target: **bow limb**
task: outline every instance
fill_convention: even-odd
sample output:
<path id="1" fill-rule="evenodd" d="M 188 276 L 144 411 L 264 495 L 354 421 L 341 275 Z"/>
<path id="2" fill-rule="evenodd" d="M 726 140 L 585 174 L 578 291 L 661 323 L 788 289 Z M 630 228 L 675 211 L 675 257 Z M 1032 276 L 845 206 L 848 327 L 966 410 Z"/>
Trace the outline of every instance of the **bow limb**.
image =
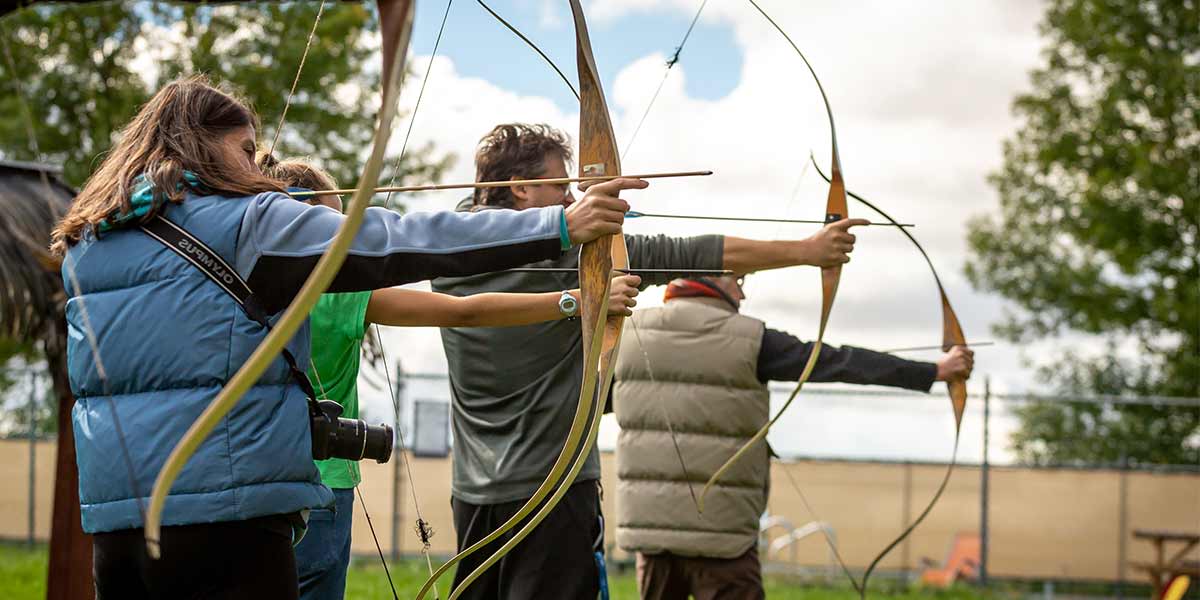
<path id="1" fill-rule="evenodd" d="M 840 280 L 841 266 L 822 267 L 822 306 L 819 324 L 818 335 L 809 358 L 795 387 L 782 407 L 757 433 L 721 466 L 709 479 L 701 493 L 699 503 L 702 510 L 706 496 L 719 479 L 755 445 L 764 441 L 770 429 L 789 407 L 811 375 L 818 359 Z M 812 65 L 791 39 L 775 21 L 768 16 L 754 0 L 748 0 L 763 15 L 788 42 L 804 62 L 816 82 L 825 106 L 830 125 L 832 177 L 827 198 L 824 222 L 830 223 L 847 218 L 848 214 L 846 194 L 833 114 L 828 97 Z"/>
<path id="2" fill-rule="evenodd" d="M 579 0 L 569 0 L 575 22 L 580 100 L 580 176 L 619 176 L 621 172 L 620 156 L 593 53 L 584 13 Z M 629 269 L 627 246 L 623 233 L 606 236 L 590 249 L 585 247 L 581 255 L 581 284 L 584 270 L 590 279 L 603 278 L 590 284 L 595 288 L 604 290 L 600 298 L 599 315 L 607 315 L 608 293 L 613 269 Z M 600 392 L 597 401 L 602 402 L 607 398 L 611 385 L 625 319 L 625 315 L 608 315 L 605 321 L 599 369 Z"/>
<path id="3" fill-rule="evenodd" d="M 607 333 L 612 327 L 606 317 L 615 252 L 624 257 L 624 240 L 622 235 L 609 235 L 586 243 L 581 248 L 578 268 L 581 294 L 580 313 L 584 355 L 583 375 L 576 411 L 562 449 L 546 477 L 527 502 L 502 525 L 440 566 L 418 591 L 415 600 L 422 600 L 440 577 L 456 564 L 498 539 L 532 514 L 553 491 L 553 496 L 544 504 L 543 513 L 555 506 L 578 473 L 595 438 L 603 406 L 597 402 L 597 389 L 603 387 L 607 394 L 607 384 L 601 384 L 600 364 L 602 354 L 615 359 L 615 339 Z M 508 542 L 482 563 L 450 593 L 450 598 L 458 598 L 467 587 L 511 550 L 533 528 L 525 527 L 519 536 Z M 585 153 L 588 109 L 581 107 L 581 171 L 583 175 L 606 174 L 619 175 L 619 163 L 613 163 L 614 169 L 606 172 L 602 161 L 598 172 L 590 172 L 585 166 L 591 165 Z M 606 339 L 614 339 L 612 352 L 607 351 Z M 627 261 L 623 259 L 615 265 L 627 268 Z M 615 239 L 620 241 L 618 249 L 614 251 Z M 572 461 L 576 454 L 582 456 L 580 460 Z M 528 44 L 533 45 L 526 37 L 520 36 Z M 480 3 L 499 19 L 495 12 Z M 581 65 L 581 84 L 584 70 Z"/>
<path id="4" fill-rule="evenodd" d="M 584 108 L 580 92 L 567 80 L 560 68 L 526 36 L 506 21 L 482 0 L 476 0 L 480 5 L 542 57 L 545 61 L 564 81 L 581 104 L 581 120 L 585 113 L 601 115 L 605 123 L 596 125 L 591 129 L 607 135 L 607 141 L 597 148 L 598 156 L 607 156 L 607 159 L 584 160 L 583 136 L 581 134 L 581 165 L 588 166 L 612 164 L 619 165 L 622 154 L 618 154 L 615 140 L 590 44 L 582 11 L 572 9 L 581 21 L 577 21 L 577 31 L 582 30 L 586 43 L 579 45 L 581 85 L 590 85 L 588 107 Z M 693 503 L 699 513 L 699 505 L 686 462 L 681 451 L 669 412 L 664 405 L 660 404 L 661 412 L 681 468 L 684 474 Z M 610 366 L 608 377 L 602 380 L 611 386 L 612 378 L 611 366 L 615 363 L 615 349 L 618 345 L 622 329 L 616 324 L 624 320 L 623 316 L 620 320 L 612 320 L 605 335 L 606 341 L 602 364 Z M 609 254 L 613 259 L 612 267 L 628 266 L 628 256 L 624 238 L 620 236 L 614 242 Z M 707 1 L 703 0 L 675 54 L 668 69 L 676 62 Z M 630 324 L 637 339 L 639 348 L 645 361 L 648 374 L 653 381 L 654 377 L 648 354 L 641 342 L 636 320 L 630 320 Z M 597 173 L 605 173 L 599 176 L 614 177 L 619 175 L 619 169 L 605 171 L 583 168 L 583 177 L 595 177 Z M 601 391 L 599 398 L 603 401 L 608 398 L 608 387 Z M 654 102 L 652 98 L 642 117 L 643 122 Z M 588 285 L 598 286 L 599 282 L 592 282 Z M 627 213 L 627 217 L 633 217 L 636 213 Z M 597 252 L 595 256 L 602 256 L 604 252 Z M 581 133 L 586 128 L 581 125 Z M 591 112 L 592 108 L 600 112 Z M 581 55 L 586 52 L 586 59 Z M 581 81 L 586 77 L 588 82 Z"/>
<path id="5" fill-rule="evenodd" d="M 145 521 L 145 535 L 148 553 L 155 559 L 161 555 L 160 540 L 162 515 L 170 488 L 193 454 L 244 394 L 254 384 L 299 328 L 319 297 L 329 285 L 344 261 L 347 252 L 362 223 L 364 212 L 370 201 L 370 191 L 378 182 L 396 109 L 399 88 L 412 27 L 413 13 L 413 0 L 379 0 L 381 30 L 383 34 L 383 85 L 382 102 L 371 153 L 358 183 L 357 190 L 349 204 L 343 221 L 329 247 L 278 322 L 255 351 L 192 425 L 172 451 L 156 478 Z"/>
<path id="6" fill-rule="evenodd" d="M 581 321 L 584 333 L 584 375 L 576 412 L 564 446 L 547 476 L 524 506 L 498 528 L 442 564 L 423 585 L 415 596 L 415 600 L 422 600 L 436 584 L 437 580 L 464 559 L 492 543 L 514 527 L 537 508 L 543 499 L 549 495 L 570 465 L 570 461 L 589 428 L 589 415 L 594 404 L 601 344 L 588 342 L 593 339 L 602 339 L 605 320 L 591 315 L 584 312 L 585 306 L 598 304 L 596 299 L 588 296 L 602 293 L 598 303 L 605 308 L 608 293 L 607 284 L 601 292 L 584 287 L 581 273 Z M 455 598 L 483 571 L 478 570 L 470 580 L 464 580 L 456 590 L 452 590 L 450 597 Z M 490 557 L 479 569 L 485 569 L 499 560 L 502 555 Z"/>
<path id="7" fill-rule="evenodd" d="M 580 253 L 579 275 L 582 300 L 583 344 L 588 353 L 581 393 L 591 395 L 588 403 L 580 403 L 575 417 L 583 417 L 587 425 L 576 437 L 569 434 L 559 458 L 574 457 L 565 473 L 552 471 L 543 483 L 554 489 L 553 494 L 539 507 L 532 501 L 514 515 L 513 520 L 521 520 L 539 510 L 515 535 L 471 573 L 449 596 L 450 600 L 456 600 L 467 587 L 514 548 L 544 520 L 561 500 L 582 469 L 595 442 L 603 412 L 603 403 L 610 389 L 624 321 L 623 315 L 606 316 L 613 268 L 628 269 L 627 252 L 623 234 L 612 234 L 584 245 Z M 620 175 L 619 155 L 591 46 L 583 11 L 578 0 L 570 0 L 575 25 L 580 97 L 580 176 Z"/>
<path id="8" fill-rule="evenodd" d="M 955 420 L 955 435 L 951 460 L 937 490 L 930 501 L 918 516 L 891 542 L 873 559 L 864 573 L 860 595 L 865 597 L 865 592 L 867 580 L 884 557 L 914 531 L 929 514 L 944 492 L 956 463 L 961 429 L 961 424 L 967 401 L 967 392 L 965 380 L 955 380 L 947 383 L 947 389 Z M 968 346 L 958 318 L 952 307 L 941 280 L 929 255 L 912 234 L 903 228 L 898 228 L 918 250 L 929 267 L 937 287 L 942 310 L 943 324 L 942 351 L 948 351 L 955 346 Z M 885 219 L 894 224 L 896 220 L 874 204 L 850 190 L 849 195 L 877 213 Z M 825 174 L 810 156 L 819 175 L 828 181 L 829 177 Z"/>
<path id="9" fill-rule="evenodd" d="M 790 406 L 812 374 L 821 351 L 824 337 L 840 280 L 841 266 L 822 267 L 822 306 L 817 337 L 805 366 L 794 388 L 781 408 L 758 432 L 719 468 L 707 482 L 700 496 L 699 505 L 702 511 L 705 497 L 713 485 L 741 458 L 746 455 L 755 444 L 764 443 L 770 429 Z M 788 43 L 801 59 L 814 79 L 822 98 L 829 121 L 831 144 L 831 168 L 833 176 L 829 181 L 830 186 L 827 198 L 824 222 L 831 223 L 848 217 L 847 198 L 833 113 L 827 94 L 814 68 L 807 58 L 786 32 L 753 0 L 747 0 L 765 18 Z M 843 560 L 835 542 L 823 527 L 821 531 L 843 573 L 862 597 L 865 593 L 865 585 L 859 585 Z M 797 486 L 806 507 L 815 519 L 815 515 Z"/>
<path id="10" fill-rule="evenodd" d="M 702 0 L 680 42 L 676 47 L 671 59 L 667 62 L 663 77 L 656 90 L 647 104 L 623 151 L 611 158 L 615 163 L 628 154 L 673 68 L 679 61 L 683 50 L 709 0 Z M 671 412 L 664 402 L 658 402 L 659 412 L 669 437 L 696 513 L 702 517 L 701 506 L 693 484 L 691 472 L 686 463 L 671 416 Z M 637 320 L 632 318 L 629 324 L 649 378 L 653 382 L 657 382 L 649 355 L 641 338 Z M 619 251 L 624 257 L 624 263 L 629 263 L 624 240 L 622 236 L 619 248 L 614 248 L 614 261 Z M 591 78 L 596 82 L 595 87 L 599 89 L 599 80 L 595 73 L 594 60 L 590 60 Z M 626 213 L 626 218 L 651 215 L 631 211 Z M 611 123 L 605 130 L 612 136 Z M 603 116 L 608 119 L 608 110 L 604 107 Z M 581 64 L 580 68 L 581 80 L 585 69 Z M 600 396 L 607 400 L 607 390 Z M 616 145 L 614 141 L 611 145 L 615 152 Z M 591 54 L 590 43 L 586 51 Z M 602 93 L 599 101 L 603 103 Z M 583 161 L 581 155 L 581 164 L 587 164 Z M 667 217 L 674 215 L 657 215 Z M 612 378 L 610 373 L 609 384 Z"/>

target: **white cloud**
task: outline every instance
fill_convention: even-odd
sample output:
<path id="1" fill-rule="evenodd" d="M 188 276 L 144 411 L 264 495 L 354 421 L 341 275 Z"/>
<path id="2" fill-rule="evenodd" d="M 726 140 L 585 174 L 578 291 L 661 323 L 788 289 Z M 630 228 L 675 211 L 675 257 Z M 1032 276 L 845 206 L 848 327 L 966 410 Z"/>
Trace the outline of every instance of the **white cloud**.
<path id="1" fill-rule="evenodd" d="M 540 0 L 539 7 L 539 26 L 546 28 L 556 28 L 561 27 L 564 22 L 564 16 L 560 11 L 562 4 L 551 0 Z"/>
<path id="2" fill-rule="evenodd" d="M 520 95 L 485 80 L 460 76 L 449 58 L 439 57 L 432 62 L 432 71 L 412 131 L 409 147 L 414 148 L 431 141 L 439 151 L 454 153 L 459 158 L 445 176 L 444 182 L 468 182 L 474 180 L 474 169 L 471 161 L 475 143 L 495 125 L 506 122 L 545 122 L 574 134 L 577 124 L 577 116 L 564 114 L 550 99 Z M 453 208 L 458 199 L 466 195 L 462 190 L 415 195 L 400 199 L 412 210 L 440 210 Z M 420 84 L 406 86 L 401 95 L 401 107 L 408 116 L 396 122 L 391 142 L 393 151 L 398 152 L 411 119 Z M 413 58 L 413 82 L 419 81 L 430 62 L 428 55 Z"/>
<path id="3" fill-rule="evenodd" d="M 918 224 L 914 232 L 934 260 L 970 338 L 990 339 L 989 326 L 1001 317 L 1002 300 L 970 289 L 960 271 L 965 257 L 965 223 L 970 216 L 993 210 L 997 199 L 984 177 L 1000 165 L 1001 140 L 1016 127 L 1008 104 L 1027 85 L 1026 73 L 1036 62 L 1040 46 L 1035 27 L 1042 5 L 1030 2 L 814 4 L 778 1 L 763 3 L 812 61 L 829 94 L 837 123 L 848 186 L 878 203 L 898 219 Z M 691 97 L 686 80 L 706 76 L 705 65 L 684 61 L 676 66 L 623 166 L 626 173 L 712 168 L 717 175 L 706 179 L 654 181 L 649 190 L 628 196 L 643 211 L 774 217 L 820 218 L 827 188 L 810 169 L 790 201 L 811 147 L 824 169 L 829 162 L 828 121 L 814 83 L 798 57 L 749 4 L 711 2 L 704 22 L 731 27 L 743 61 L 732 91 L 715 100 Z M 860 230 L 854 260 L 846 267 L 828 335 L 831 342 L 881 348 L 939 343 L 941 319 L 934 282 L 919 254 L 896 232 L 880 228 Z M 437 58 L 413 133 L 413 147 L 428 142 L 459 157 L 445 181 L 471 181 L 473 144 L 496 123 L 512 121 L 546 122 L 576 134 L 577 118 L 547 98 L 517 94 L 505 88 L 502 68 L 489 80 L 461 76 L 450 59 Z M 746 312 L 805 339 L 815 335 L 821 293 L 816 270 L 798 268 L 756 275 L 751 281 Z M 623 147 L 662 75 L 664 56 L 651 53 L 622 66 L 614 80 L 604 81 L 619 143 Z M 684 235 L 712 232 L 758 238 L 805 237 L 816 227 L 646 220 L 630 222 L 629 232 L 667 232 Z M 436 329 L 389 330 L 389 347 L 406 349 L 403 360 L 409 370 L 442 371 L 445 365 Z M 607 0 L 587 4 L 588 16 L 597 22 L 670 9 L 690 18 L 698 4 L 692 0 Z M 992 373 L 996 389 L 1030 388 L 1029 372 L 1018 365 L 1017 349 L 1001 345 L 979 351 L 977 373 Z M 449 209 L 464 194 L 451 192 L 405 198 L 410 209 Z M 406 107 L 415 102 L 416 86 L 408 86 L 401 99 Z M 851 215 L 874 217 L 869 210 L 851 201 Z M 422 73 L 429 57 L 414 57 L 413 65 Z M 408 124 L 399 122 L 394 145 Z"/>

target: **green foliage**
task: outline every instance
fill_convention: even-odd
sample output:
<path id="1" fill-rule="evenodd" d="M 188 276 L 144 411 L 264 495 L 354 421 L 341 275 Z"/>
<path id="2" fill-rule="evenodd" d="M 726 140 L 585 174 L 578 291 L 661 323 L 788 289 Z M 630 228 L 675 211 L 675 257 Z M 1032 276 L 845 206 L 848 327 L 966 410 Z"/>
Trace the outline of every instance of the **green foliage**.
<path id="1" fill-rule="evenodd" d="M 12 382 L 12 376 L 3 366 L 12 362 L 19 362 L 23 363 L 35 361 L 39 356 L 34 344 L 30 342 L 19 341 L 0 335 L 0 393 Z"/>
<path id="2" fill-rule="evenodd" d="M 1200 263 L 1196 252 L 1200 228 L 1200 8 L 1195 1 L 1162 0 L 1126 4 L 1095 0 L 1055 0 L 1049 5 L 1041 30 L 1048 42 L 1043 64 L 1032 73 L 1032 91 L 1017 97 L 1014 108 L 1024 124 L 1004 146 L 1004 167 L 990 179 L 1002 198 L 998 218 L 979 218 L 970 224 L 969 243 L 974 253 L 966 270 L 975 286 L 1000 293 L 1019 309 L 996 332 L 1012 341 L 1034 341 L 1068 332 L 1086 334 L 1107 341 L 1107 352 L 1099 356 L 1068 352 L 1042 367 L 1040 378 L 1067 392 L 1200 396 Z M 1024 461 L 1043 463 L 1128 459 L 1135 461 L 1193 463 L 1200 459 L 1198 411 L 1149 407 L 1041 406 L 1020 410 L 1023 425 L 1014 446 Z"/>
<path id="3" fill-rule="evenodd" d="M 260 148 L 271 148 L 294 80 L 297 85 L 276 150 L 278 157 L 307 157 L 331 172 L 342 187 L 353 187 L 373 134 L 379 102 L 378 30 L 370 3 L 327 3 L 307 57 L 304 52 L 319 8 L 318 2 L 217 4 L 107 3 L 41 4 L 6 15 L 0 28 L 0 158 L 62 164 L 66 181 L 77 188 L 83 184 L 139 107 L 164 84 L 182 74 L 203 73 L 248 101 L 260 113 Z M 389 158 L 381 180 L 411 181 L 437 181 L 454 158 L 427 147 L 409 149 L 397 170 L 395 156 Z M 0 340 L 0 366 L 15 355 L 30 363 L 40 358 L 32 341 Z M 27 412 L 0 415 L 0 426 L 22 429 Z M 53 401 L 48 412 L 37 414 L 38 427 L 53 430 Z M 14 385 L 0 369 L 0 394 Z M 53 301 L 28 288 L 38 307 Z M 29 139 L 30 128 L 37 137 L 36 149 Z M 35 232 L 32 239 L 49 238 Z M 23 250 L 15 258 L 29 258 Z"/>
<path id="4" fill-rule="evenodd" d="M 242 3 L 216 6 L 157 3 L 112 3 L 66 4 L 28 8 L 6 17 L 0 29 L 12 52 L 15 72 L 0 60 L 0 80 L 20 85 L 20 96 L 7 83 L 0 99 L 0 156 L 63 163 L 67 182 L 81 186 L 129 118 L 161 85 L 182 74 L 201 73 L 234 90 L 256 108 L 261 116 L 260 141 L 262 149 L 270 148 L 320 4 L 300 3 Z M 379 103 L 378 38 L 375 16 L 363 3 L 328 3 L 306 58 L 276 151 L 277 156 L 306 156 L 330 171 L 344 188 L 353 186 L 373 133 Z M 438 178 L 453 157 L 430 158 L 433 149 L 426 147 L 407 153 L 397 177 L 426 181 Z M 33 157 L 20 97 L 28 99 L 42 156 Z M 382 180 L 391 178 L 392 158 Z"/>
<path id="5" fill-rule="evenodd" d="M 77 187 L 91 171 L 92 160 L 111 145 L 114 134 L 148 96 L 147 85 L 141 81 L 133 65 L 138 56 L 137 44 L 126 42 L 139 39 L 141 20 L 134 11 L 120 6 L 99 3 L 50 9 L 27 9 L 8 16 L 0 25 L 0 30 L 13 60 L 0 62 L 5 89 L 0 99 L 0 149 L 7 158 L 64 164 L 66 180 Z M 27 108 L 31 114 L 42 156 L 35 156 L 27 134 L 29 126 Z"/>
<path id="6" fill-rule="evenodd" d="M 50 435 L 57 431 L 57 417 L 58 399 L 49 380 L 44 359 L 44 346 L 39 343 L 17 343 L 8 338 L 0 337 L 0 435 L 27 434 L 31 429 L 40 436 Z M 33 412 L 29 409 L 31 400 L 35 404 Z"/>
<path id="7" fill-rule="evenodd" d="M 0 436 L 27 436 L 32 430 L 38 438 L 53 435 L 57 430 L 58 399 L 47 376 L 45 363 L 35 362 L 33 354 L 0 361 Z"/>

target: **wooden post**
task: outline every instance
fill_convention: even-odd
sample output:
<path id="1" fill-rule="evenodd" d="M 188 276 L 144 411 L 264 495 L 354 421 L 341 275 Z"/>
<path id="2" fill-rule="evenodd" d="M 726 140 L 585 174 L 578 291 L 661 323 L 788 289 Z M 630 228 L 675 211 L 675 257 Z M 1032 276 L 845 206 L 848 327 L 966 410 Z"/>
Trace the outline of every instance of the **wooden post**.
<path id="1" fill-rule="evenodd" d="M 913 463 L 905 461 L 904 465 L 903 478 L 903 486 L 904 492 L 902 497 L 901 518 L 901 532 L 912 520 L 913 478 Z M 901 569 L 904 580 L 908 581 L 910 566 L 911 535 L 905 537 L 901 546 Z"/>
<path id="2" fill-rule="evenodd" d="M 31 548 L 35 545 L 36 525 L 36 481 L 37 463 L 36 459 L 37 437 L 36 425 L 37 421 L 37 372 L 31 369 L 29 373 L 28 439 L 29 443 L 28 478 L 27 501 L 28 505 L 27 520 L 27 546 Z"/>
<path id="3" fill-rule="evenodd" d="M 1122 456 L 1120 465 L 1118 493 L 1118 539 L 1117 586 L 1116 597 L 1120 600 L 1124 598 L 1126 569 L 1128 563 L 1127 544 L 1127 538 L 1130 534 L 1128 520 L 1128 457 Z"/>
<path id="4" fill-rule="evenodd" d="M 403 511 L 403 484 L 401 464 L 407 458 L 398 454 L 406 450 L 403 444 L 394 443 L 394 454 L 392 460 L 393 489 L 392 498 L 392 536 L 391 559 L 395 561 L 399 561 L 402 551 L 403 538 L 402 533 Z M 396 360 L 396 378 L 394 386 L 391 391 L 395 400 L 394 409 L 394 422 L 396 434 L 403 440 L 403 396 L 406 384 L 404 379 L 405 375 L 400 359 Z"/>
<path id="5" fill-rule="evenodd" d="M 81 530 L 80 502 L 78 497 L 79 481 L 75 453 L 71 412 L 74 401 L 67 377 L 65 357 L 47 351 L 47 361 L 54 392 L 58 400 L 57 422 L 58 428 L 53 510 L 46 598 L 50 600 L 90 600 L 96 596 L 92 576 L 92 537 Z M 66 330 L 64 322 L 62 331 Z"/>

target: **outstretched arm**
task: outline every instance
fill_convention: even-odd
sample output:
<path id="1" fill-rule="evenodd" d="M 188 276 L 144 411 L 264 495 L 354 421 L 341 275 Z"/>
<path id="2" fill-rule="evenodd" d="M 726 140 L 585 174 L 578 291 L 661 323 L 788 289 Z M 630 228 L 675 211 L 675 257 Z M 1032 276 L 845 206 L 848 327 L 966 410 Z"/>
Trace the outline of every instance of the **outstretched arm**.
<path id="1" fill-rule="evenodd" d="M 566 318 L 559 309 L 560 292 L 530 293 L 486 293 L 463 297 L 424 291 L 399 288 L 389 288 L 373 291 L 366 312 L 366 323 L 391 326 L 478 327 L 496 327 L 525 325 Z M 637 276 L 624 275 L 614 278 L 610 295 L 609 313 L 629 315 L 636 302 L 640 280 Z M 579 299 L 579 290 L 569 290 L 571 294 Z"/>
<path id="2" fill-rule="evenodd" d="M 815 382 L 836 382 L 897 387 L 917 391 L 928 392 L 938 375 L 938 367 L 933 363 L 913 361 L 888 354 L 850 346 L 837 347 L 825 343 L 809 381 Z M 766 328 L 763 335 L 758 364 L 758 376 L 761 381 L 794 381 L 799 377 L 812 351 L 813 343 L 802 341 L 788 333 Z"/>
<path id="3" fill-rule="evenodd" d="M 556 206 L 516 211 L 444 212 L 399 214 L 380 208 L 368 208 L 344 262 L 328 288 L 332 293 L 371 290 L 444 276 L 467 276 L 555 258 L 572 245 L 585 243 L 603 235 L 618 234 L 629 204 L 614 196 L 621 190 L 647 187 L 646 181 L 618 178 L 592 187 L 583 198 L 566 209 Z M 267 314 L 279 312 L 289 304 L 328 247 L 346 217 L 334 211 L 296 201 L 280 193 L 270 192 L 254 196 L 246 209 L 237 241 L 235 267 L 250 285 Z"/>
<path id="4" fill-rule="evenodd" d="M 844 219 L 825 226 L 808 238 L 799 240 L 762 241 L 728 236 L 724 238 L 723 268 L 739 273 L 749 273 L 757 271 L 801 265 L 828 267 L 836 266 L 849 262 L 849 253 L 853 250 L 855 235 L 849 232 L 849 228 L 869 223 L 863 219 Z"/>
<path id="5" fill-rule="evenodd" d="M 868 222 L 862 219 L 845 219 L 825 226 L 806 239 L 767 241 L 719 235 L 705 235 L 681 238 L 662 235 L 626 235 L 630 264 L 643 269 L 726 269 L 740 274 L 799 265 L 826 267 L 841 265 L 848 261 L 856 237 L 849 229 Z M 664 285 L 679 275 L 666 272 L 661 274 L 647 275 L 644 280 L 645 285 Z"/>

